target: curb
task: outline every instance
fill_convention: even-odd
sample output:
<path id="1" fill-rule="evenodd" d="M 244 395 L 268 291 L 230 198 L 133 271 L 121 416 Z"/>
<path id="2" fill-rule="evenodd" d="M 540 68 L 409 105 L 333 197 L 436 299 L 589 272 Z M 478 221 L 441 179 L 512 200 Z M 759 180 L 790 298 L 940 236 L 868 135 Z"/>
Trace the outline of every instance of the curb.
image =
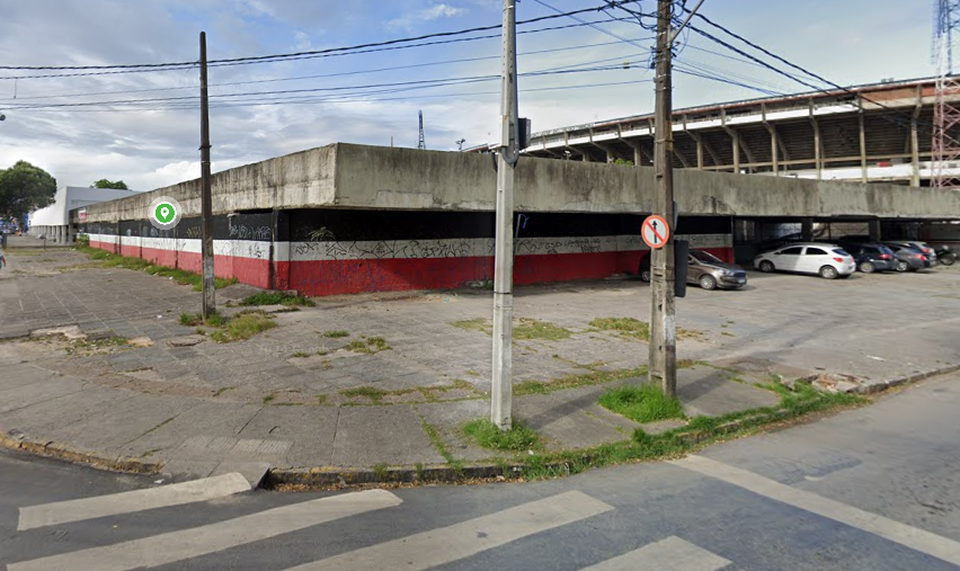
<path id="1" fill-rule="evenodd" d="M 74 463 L 84 464 L 95 468 L 119 472 L 142 474 L 159 473 L 162 467 L 162 463 L 156 462 L 146 462 L 140 459 L 121 456 L 105 456 L 92 452 L 80 450 L 66 444 L 53 441 L 44 441 L 27 439 L 21 431 L 13 430 L 5 434 L 0 432 L 0 448 L 31 453 L 40 456 L 68 461 Z"/>
<path id="2" fill-rule="evenodd" d="M 880 393 L 892 388 L 938 376 L 950 374 L 960 371 L 960 364 L 942 367 L 924 372 L 916 373 L 865 385 L 858 386 L 845 392 L 856 394 L 867 395 Z"/>

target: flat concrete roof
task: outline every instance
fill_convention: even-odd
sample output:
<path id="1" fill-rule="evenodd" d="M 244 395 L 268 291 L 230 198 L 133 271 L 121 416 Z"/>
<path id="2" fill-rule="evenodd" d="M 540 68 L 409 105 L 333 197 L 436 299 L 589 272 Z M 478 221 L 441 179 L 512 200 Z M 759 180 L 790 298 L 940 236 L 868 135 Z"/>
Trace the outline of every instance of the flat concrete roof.
<path id="1" fill-rule="evenodd" d="M 326 208 L 455 211 L 494 211 L 497 179 L 492 154 L 432 151 L 338 143 L 216 173 L 212 181 L 214 213 L 228 213 L 245 210 Z M 676 199 L 681 214 L 756 217 L 866 217 L 920 219 L 960 219 L 960 192 L 885 184 L 867 184 L 684 170 L 675 171 Z M 517 167 L 515 202 L 517 211 L 546 212 L 643 213 L 652 211 L 656 186 L 652 167 L 522 157 Z M 196 179 L 146 193 L 86 207 L 89 222 L 147 219 L 150 205 L 158 196 L 170 196 L 180 203 L 186 217 L 200 214 L 200 180 Z"/>

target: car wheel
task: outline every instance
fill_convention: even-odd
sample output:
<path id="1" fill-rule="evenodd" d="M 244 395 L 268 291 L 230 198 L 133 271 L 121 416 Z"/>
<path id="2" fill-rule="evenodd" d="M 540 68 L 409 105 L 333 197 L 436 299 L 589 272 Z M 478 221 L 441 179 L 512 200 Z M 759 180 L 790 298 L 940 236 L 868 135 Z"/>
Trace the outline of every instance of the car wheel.
<path id="1" fill-rule="evenodd" d="M 908 264 L 908 263 L 902 260 L 898 260 L 895 268 L 897 272 L 902 272 L 900 273 L 907 272 L 910 268 Z"/>
<path id="2" fill-rule="evenodd" d="M 836 268 L 830 265 L 826 265 L 821 267 L 819 271 L 819 275 L 823 278 L 828 279 L 834 279 L 838 277 L 839 273 Z"/>
<path id="3" fill-rule="evenodd" d="M 705 274 L 699 278 L 699 284 L 702 289 L 707 290 L 714 290 L 717 286 L 717 282 L 715 278 L 709 274 Z"/>
<path id="4" fill-rule="evenodd" d="M 759 265 L 760 271 L 767 273 L 774 272 L 775 268 L 773 263 L 767 260 L 763 260 Z"/>
<path id="5" fill-rule="evenodd" d="M 641 270 L 640 275 L 640 279 L 642 282 L 649 283 L 651 280 L 651 273 L 649 269 L 644 269 L 646 270 Z"/>
<path id="6" fill-rule="evenodd" d="M 864 262 L 859 265 L 859 270 L 864 273 L 872 273 L 876 271 L 875 265 L 870 262 Z"/>

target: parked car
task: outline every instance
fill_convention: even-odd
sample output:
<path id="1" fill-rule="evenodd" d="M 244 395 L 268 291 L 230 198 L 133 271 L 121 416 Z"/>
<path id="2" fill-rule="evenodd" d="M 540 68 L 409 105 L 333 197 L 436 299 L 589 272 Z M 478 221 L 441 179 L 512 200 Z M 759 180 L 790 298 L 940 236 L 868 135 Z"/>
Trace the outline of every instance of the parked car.
<path id="1" fill-rule="evenodd" d="M 691 250 L 688 259 L 688 266 L 687 283 L 698 285 L 704 290 L 723 289 L 740 289 L 748 282 L 746 272 L 737 266 L 725 263 L 714 255 L 702 250 Z M 651 255 L 646 255 L 641 261 L 639 274 L 642 281 L 650 282 L 650 271 Z"/>
<path id="2" fill-rule="evenodd" d="M 783 271 L 819 275 L 826 279 L 834 279 L 838 277 L 847 277 L 855 272 L 857 266 L 852 256 L 837 245 L 825 243 L 805 243 L 791 245 L 757 255 L 753 262 L 754 267 L 764 272 Z"/>
<path id="3" fill-rule="evenodd" d="M 893 250 L 898 262 L 895 269 L 899 272 L 916 271 L 931 267 L 931 263 L 927 256 L 918 249 L 896 242 L 884 242 L 883 244 Z"/>
<path id="4" fill-rule="evenodd" d="M 872 273 L 878 271 L 891 271 L 896 269 L 897 261 L 894 252 L 888 247 L 882 244 L 876 243 L 859 243 L 855 242 L 849 243 L 841 242 L 840 244 L 843 249 L 851 254 L 857 264 L 857 269 L 864 273 Z"/>
<path id="5" fill-rule="evenodd" d="M 914 248 L 921 251 L 927 258 L 930 262 L 930 268 L 939 265 L 938 258 L 934 249 L 923 241 L 904 240 L 902 241 L 894 241 L 888 242 L 902 245 Z"/>

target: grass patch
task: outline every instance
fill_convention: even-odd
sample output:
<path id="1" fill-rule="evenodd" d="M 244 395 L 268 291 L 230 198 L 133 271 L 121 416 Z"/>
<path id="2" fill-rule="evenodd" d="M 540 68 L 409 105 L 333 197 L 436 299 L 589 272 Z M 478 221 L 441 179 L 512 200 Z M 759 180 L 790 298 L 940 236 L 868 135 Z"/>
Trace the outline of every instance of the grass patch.
<path id="1" fill-rule="evenodd" d="M 347 337 L 351 334 L 344 330 L 331 330 L 322 333 L 321 336 L 327 338 L 342 338 Z"/>
<path id="2" fill-rule="evenodd" d="M 538 450 L 542 448 L 542 442 L 539 435 L 519 420 L 514 419 L 512 429 L 502 432 L 494 423 L 487 419 L 481 419 L 466 423 L 463 427 L 463 433 L 472 438 L 482 447 L 501 451 L 515 451 Z"/>
<path id="3" fill-rule="evenodd" d="M 276 399 L 277 397 L 276 393 L 272 393 L 263 397 L 262 402 L 265 406 L 266 405 L 270 403 Z"/>
<path id="4" fill-rule="evenodd" d="M 316 403 L 321 406 L 325 405 L 328 399 L 328 395 L 326 394 L 317 394 L 316 397 L 318 402 Z"/>
<path id="5" fill-rule="evenodd" d="M 600 396 L 599 404 L 605 408 L 639 423 L 644 423 L 667 419 L 685 417 L 679 399 L 666 397 L 658 386 L 647 383 L 636 386 L 626 385 L 609 390 Z"/>
<path id="6" fill-rule="evenodd" d="M 389 395 L 391 393 L 372 387 L 366 386 L 356 387 L 356 388 L 341 390 L 340 394 L 349 398 L 358 397 L 365 397 L 374 403 L 380 403 L 384 397 Z"/>
<path id="7" fill-rule="evenodd" d="M 560 340 L 569 338 L 573 335 L 570 330 L 563 328 L 552 323 L 533 319 L 521 318 L 514 324 L 513 331 L 513 338 L 516 340 L 534 340 L 538 339 L 547 340 Z"/>
<path id="8" fill-rule="evenodd" d="M 260 292 L 244 298 L 238 305 L 247 306 L 278 305 L 291 306 L 303 306 L 312 307 L 316 305 L 315 302 L 305 296 L 297 295 L 287 292 Z"/>
<path id="9" fill-rule="evenodd" d="M 213 396 L 218 397 L 228 391 L 237 388 L 233 386 L 229 386 L 231 387 L 223 387 L 216 390 Z"/>
<path id="10" fill-rule="evenodd" d="M 634 338 L 649 342 L 650 333 L 649 324 L 634 318 L 614 317 L 595 318 L 588 324 L 594 328 L 606 331 L 614 331 L 622 337 Z"/>
<path id="11" fill-rule="evenodd" d="M 128 347 L 128 339 L 120 336 L 111 336 L 102 339 L 92 340 L 82 340 L 74 342 L 73 344 L 66 348 L 66 352 L 71 355 L 78 354 L 87 354 L 108 351 L 113 348 Z"/>
<path id="12" fill-rule="evenodd" d="M 648 373 L 645 365 L 637 368 L 606 371 L 593 369 L 588 373 L 566 375 L 549 381 L 523 381 L 513 385 L 513 395 L 545 394 L 556 391 L 585 386 L 604 384 L 633 377 L 643 377 Z"/>
<path id="13" fill-rule="evenodd" d="M 391 349 L 383 337 L 367 337 L 365 336 L 360 339 L 353 341 L 344 348 L 348 350 L 359 353 L 372 354 Z"/>
<path id="14" fill-rule="evenodd" d="M 249 339 L 259 333 L 277 327 L 277 323 L 269 316 L 261 312 L 240 313 L 229 319 L 222 318 L 216 313 L 207 320 L 206 325 L 217 328 L 209 336 L 218 343 L 224 343 Z"/>
<path id="15" fill-rule="evenodd" d="M 820 393 L 808 385 L 797 384 L 795 391 L 779 384 L 765 387 L 781 395 L 780 406 L 760 408 L 718 417 L 695 417 L 685 426 L 657 435 L 650 434 L 639 428 L 634 431 L 630 440 L 582 450 L 527 456 L 517 459 L 522 464 L 519 471 L 504 471 L 504 477 L 536 480 L 577 474 L 589 469 L 625 463 L 678 457 L 712 443 L 752 434 L 766 427 L 792 421 L 808 414 L 858 406 L 866 401 L 857 395 Z"/>
<path id="16" fill-rule="evenodd" d="M 146 272 L 151 275 L 169 278 L 182 285 L 192 285 L 195 292 L 202 290 L 202 275 L 180 269 L 171 268 L 154 264 L 146 260 L 138 258 L 126 257 L 88 246 L 78 246 L 77 250 L 87 254 L 91 259 L 101 262 L 93 267 L 114 267 Z M 218 290 L 237 283 L 237 278 L 215 278 L 215 286 Z"/>
<path id="17" fill-rule="evenodd" d="M 450 325 L 463 330 L 472 331 L 479 331 L 492 336 L 492 326 L 486 318 L 477 318 L 475 319 L 451 322 Z"/>
<path id="18" fill-rule="evenodd" d="M 310 354 L 305 352 L 296 352 L 290 357 L 295 358 L 306 358 L 310 356 Z"/>

